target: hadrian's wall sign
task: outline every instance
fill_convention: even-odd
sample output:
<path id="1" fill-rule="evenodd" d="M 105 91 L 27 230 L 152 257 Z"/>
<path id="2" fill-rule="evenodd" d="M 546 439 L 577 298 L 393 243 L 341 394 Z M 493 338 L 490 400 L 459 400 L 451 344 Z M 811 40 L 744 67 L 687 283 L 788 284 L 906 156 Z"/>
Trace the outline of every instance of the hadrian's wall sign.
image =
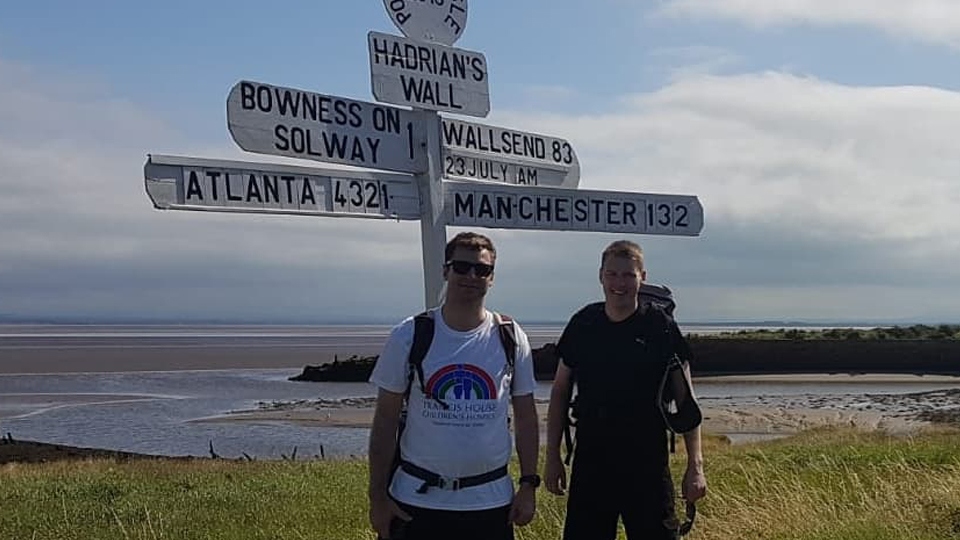
<path id="1" fill-rule="evenodd" d="M 375 98 L 381 102 L 480 117 L 486 117 L 490 110 L 489 83 L 485 56 L 481 53 L 413 40 L 371 31 L 368 35 L 368 52 L 370 63 L 372 92 Z"/>

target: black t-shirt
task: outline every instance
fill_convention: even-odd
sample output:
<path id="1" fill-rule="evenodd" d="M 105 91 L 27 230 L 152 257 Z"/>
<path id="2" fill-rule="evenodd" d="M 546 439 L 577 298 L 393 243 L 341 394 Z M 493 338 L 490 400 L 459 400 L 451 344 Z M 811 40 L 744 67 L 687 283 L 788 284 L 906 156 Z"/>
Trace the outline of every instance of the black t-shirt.
<path id="1" fill-rule="evenodd" d="M 571 318 L 558 341 L 557 349 L 561 360 L 573 373 L 577 386 L 576 401 L 578 446 L 582 444 L 584 438 L 605 439 L 613 438 L 630 448 L 645 447 L 660 455 L 658 447 L 666 444 L 666 426 L 657 405 L 657 393 L 669 359 L 675 352 L 682 360 L 691 361 L 692 354 L 675 322 L 659 308 L 643 305 L 624 321 L 612 322 L 604 311 L 604 303 L 598 302 L 584 307 Z"/>

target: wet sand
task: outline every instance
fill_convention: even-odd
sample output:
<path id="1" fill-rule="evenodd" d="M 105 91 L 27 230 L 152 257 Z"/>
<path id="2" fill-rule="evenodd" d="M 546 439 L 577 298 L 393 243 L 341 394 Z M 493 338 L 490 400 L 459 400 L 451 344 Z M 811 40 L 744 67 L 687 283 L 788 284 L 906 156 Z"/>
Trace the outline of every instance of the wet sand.
<path id="1" fill-rule="evenodd" d="M 928 421 L 918 418 L 919 408 L 913 413 L 836 408 L 760 406 L 716 406 L 704 405 L 703 410 L 704 415 L 703 432 L 725 436 L 738 440 L 749 440 L 789 434 L 820 426 L 848 426 L 868 430 L 881 430 L 893 433 L 908 433 L 929 425 Z M 238 412 L 218 417 L 200 420 L 204 422 L 292 422 L 303 426 L 330 427 L 368 428 L 373 420 L 373 398 L 359 398 L 353 400 L 333 401 L 323 400 L 266 405 L 259 410 Z M 537 405 L 542 430 L 545 430 L 548 403 L 540 400 Z"/>

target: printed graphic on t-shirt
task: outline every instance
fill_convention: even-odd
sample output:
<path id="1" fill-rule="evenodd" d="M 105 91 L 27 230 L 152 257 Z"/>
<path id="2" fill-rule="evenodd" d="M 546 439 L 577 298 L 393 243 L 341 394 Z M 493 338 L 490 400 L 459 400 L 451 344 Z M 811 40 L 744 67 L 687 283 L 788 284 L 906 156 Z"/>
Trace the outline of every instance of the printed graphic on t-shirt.
<path id="1" fill-rule="evenodd" d="M 453 425 L 465 427 L 477 427 L 495 418 L 497 405 L 498 393 L 497 387 L 490 375 L 480 368 L 471 364 L 453 364 L 440 369 L 431 376 L 425 386 L 426 393 L 435 400 L 424 400 L 422 413 L 424 418 L 432 419 L 437 425 Z M 448 404 L 448 408 L 444 409 L 436 399 Z"/>

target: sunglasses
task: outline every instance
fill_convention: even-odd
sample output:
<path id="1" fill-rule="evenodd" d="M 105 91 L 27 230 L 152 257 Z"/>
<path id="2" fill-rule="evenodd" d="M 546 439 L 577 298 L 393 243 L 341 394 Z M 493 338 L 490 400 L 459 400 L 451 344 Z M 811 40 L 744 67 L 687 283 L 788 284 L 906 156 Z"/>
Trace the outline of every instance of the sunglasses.
<path id="1" fill-rule="evenodd" d="M 455 273 L 462 275 L 467 275 L 470 271 L 472 269 L 477 277 L 484 278 L 492 274 L 495 266 L 483 263 L 475 263 L 464 261 L 455 260 L 453 261 L 448 261 L 443 265 L 448 268 L 452 268 Z"/>

